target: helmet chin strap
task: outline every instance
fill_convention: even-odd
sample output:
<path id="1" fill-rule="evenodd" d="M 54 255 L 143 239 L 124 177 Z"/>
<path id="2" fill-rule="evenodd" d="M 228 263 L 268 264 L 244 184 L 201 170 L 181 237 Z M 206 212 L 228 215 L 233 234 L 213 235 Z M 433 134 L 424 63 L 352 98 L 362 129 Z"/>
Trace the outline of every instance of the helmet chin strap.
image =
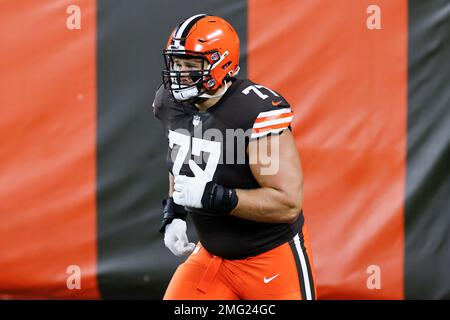
<path id="1" fill-rule="evenodd" d="M 229 87 L 227 80 L 224 84 L 225 86 L 225 87 L 222 91 L 222 92 L 211 95 L 207 93 L 204 93 L 198 96 L 200 98 L 214 98 L 223 96 L 225 94 Z"/>

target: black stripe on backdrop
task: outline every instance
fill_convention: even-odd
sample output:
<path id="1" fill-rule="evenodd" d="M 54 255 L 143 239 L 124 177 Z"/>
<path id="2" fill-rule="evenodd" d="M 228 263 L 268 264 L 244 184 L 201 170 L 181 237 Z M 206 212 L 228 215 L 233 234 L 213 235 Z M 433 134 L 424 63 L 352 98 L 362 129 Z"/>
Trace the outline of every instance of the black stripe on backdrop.
<path id="1" fill-rule="evenodd" d="M 410 0 L 409 5 L 409 39 L 408 58 L 409 62 L 408 101 L 407 171 L 405 221 L 405 299 L 450 299 L 450 143 L 450 2 L 446 0 Z"/>
<path id="2" fill-rule="evenodd" d="M 153 117 L 151 106 L 156 88 L 161 81 L 161 71 L 163 64 L 161 53 L 174 27 L 185 18 L 198 13 L 208 13 L 221 16 L 235 26 L 241 38 L 241 77 L 246 77 L 247 4 L 246 0 L 209 0 L 199 1 L 151 0 L 97 0 L 97 83 L 98 87 L 97 166 L 97 191 L 98 275 L 99 287 L 103 298 L 108 299 L 126 298 L 161 299 L 172 274 L 183 260 L 175 257 L 164 246 L 162 237 L 158 232 L 161 214 L 161 200 L 166 196 L 168 188 L 168 175 L 165 163 L 166 142 L 161 124 Z M 189 221 L 188 234 L 193 241 L 197 239 L 192 225 Z"/>

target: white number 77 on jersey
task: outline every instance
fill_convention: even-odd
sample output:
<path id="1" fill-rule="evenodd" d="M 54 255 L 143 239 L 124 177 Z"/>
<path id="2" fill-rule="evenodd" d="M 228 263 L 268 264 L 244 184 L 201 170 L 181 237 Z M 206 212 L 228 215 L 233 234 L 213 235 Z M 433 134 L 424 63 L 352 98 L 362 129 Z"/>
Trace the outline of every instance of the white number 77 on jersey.
<path id="1" fill-rule="evenodd" d="M 213 141 L 192 137 L 192 147 L 191 154 L 195 156 L 201 156 L 201 152 L 208 152 L 209 155 L 204 172 L 211 181 L 217 168 L 218 163 L 220 159 L 221 149 L 221 143 L 218 141 Z M 175 144 L 180 146 L 180 147 L 173 162 L 172 174 L 175 176 L 179 175 L 182 166 L 184 162 L 190 160 L 190 154 L 187 158 L 190 149 L 191 141 L 191 135 L 186 135 L 169 129 L 169 146 L 172 150 Z M 174 156 L 172 152 L 171 156 Z"/>
<path id="2" fill-rule="evenodd" d="M 269 91 L 275 96 L 279 97 L 279 95 L 272 90 L 268 88 L 261 85 L 251 85 L 249 86 L 243 90 L 242 89 L 242 94 L 247 95 L 252 91 L 256 94 L 262 99 L 264 100 L 269 97 L 269 96 L 263 93 L 260 90 L 258 90 L 263 88 Z"/>

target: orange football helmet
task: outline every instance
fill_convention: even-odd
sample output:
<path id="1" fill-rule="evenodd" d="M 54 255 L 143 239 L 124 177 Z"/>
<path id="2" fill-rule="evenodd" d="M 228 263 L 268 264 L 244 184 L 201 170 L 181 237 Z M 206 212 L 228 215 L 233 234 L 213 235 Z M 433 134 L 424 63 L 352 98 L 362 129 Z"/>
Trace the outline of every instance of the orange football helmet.
<path id="1" fill-rule="evenodd" d="M 219 88 L 227 79 L 236 75 L 239 70 L 239 38 L 237 33 L 233 27 L 225 20 L 219 17 L 205 14 L 198 14 L 188 18 L 179 24 L 173 31 L 168 41 L 166 48 L 163 52 L 165 59 L 165 68 L 163 71 L 163 81 L 165 88 L 170 90 L 175 100 L 180 102 L 196 100 L 199 97 L 212 97 L 208 94 L 213 92 Z M 202 62 L 202 68 L 197 70 L 181 71 L 177 71 L 174 67 L 174 57 L 187 59 L 192 58 L 200 58 Z M 189 84 L 183 83 L 181 79 L 187 77 L 191 80 Z"/>

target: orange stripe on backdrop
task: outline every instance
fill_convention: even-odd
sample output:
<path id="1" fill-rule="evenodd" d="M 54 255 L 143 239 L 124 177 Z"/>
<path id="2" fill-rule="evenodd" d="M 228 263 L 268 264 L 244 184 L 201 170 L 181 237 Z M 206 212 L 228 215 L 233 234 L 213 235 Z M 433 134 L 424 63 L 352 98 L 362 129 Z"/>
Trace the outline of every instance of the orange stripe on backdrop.
<path id="1" fill-rule="evenodd" d="M 318 298 L 394 298 L 403 298 L 403 270 L 404 252 L 403 209 L 405 169 L 407 70 L 407 1 L 375 1 L 381 10 L 381 30 L 369 30 L 366 25 L 367 9 L 373 1 L 328 0 L 296 1 L 248 0 L 248 73 L 250 78 L 283 94 L 290 102 L 294 111 L 293 129 L 302 158 L 305 177 L 305 214 L 310 232 L 318 286 Z M 372 265 L 379 266 L 381 273 L 381 289 L 369 289 L 367 283 Z"/>
<path id="2" fill-rule="evenodd" d="M 0 298 L 99 298 L 96 276 L 97 255 L 96 250 L 95 163 L 96 100 L 95 43 L 95 1 L 27 0 L 8 0 L 0 2 L 0 69 L 0 135 L 1 139 L 0 152 Z M 67 7 L 73 3 L 81 8 L 81 30 L 70 30 L 66 27 Z M 67 268 L 72 265 L 79 266 L 81 274 L 80 290 L 69 290 L 67 286 Z M 69 284 L 76 285 L 75 278 L 70 278 Z"/>

